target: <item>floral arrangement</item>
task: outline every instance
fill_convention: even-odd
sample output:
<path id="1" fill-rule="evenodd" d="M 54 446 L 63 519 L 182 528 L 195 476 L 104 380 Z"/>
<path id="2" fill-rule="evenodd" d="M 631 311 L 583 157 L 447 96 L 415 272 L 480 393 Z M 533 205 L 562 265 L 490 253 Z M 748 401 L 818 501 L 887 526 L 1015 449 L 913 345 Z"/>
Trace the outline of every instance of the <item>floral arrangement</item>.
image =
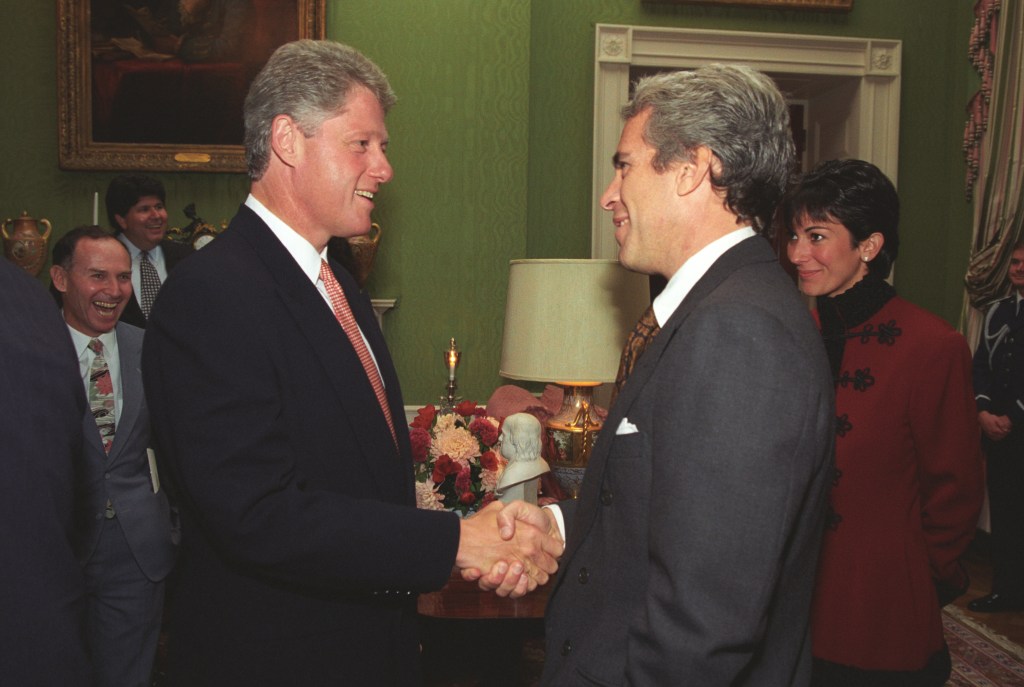
<path id="1" fill-rule="evenodd" d="M 453 511 L 461 515 L 467 515 L 475 512 L 495 499 L 494 491 L 505 462 L 496 446 L 500 435 L 500 423 L 474 402 L 464 401 L 448 412 L 439 412 L 432 404 L 420 409 L 416 417 L 410 424 L 410 436 L 416 483 L 417 506 L 424 509 Z"/>

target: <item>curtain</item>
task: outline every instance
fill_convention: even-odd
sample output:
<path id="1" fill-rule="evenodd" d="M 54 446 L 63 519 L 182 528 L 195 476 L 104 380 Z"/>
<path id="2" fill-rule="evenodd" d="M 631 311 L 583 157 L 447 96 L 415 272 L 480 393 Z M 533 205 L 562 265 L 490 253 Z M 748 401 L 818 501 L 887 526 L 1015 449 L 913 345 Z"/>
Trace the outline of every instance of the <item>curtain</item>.
<path id="1" fill-rule="evenodd" d="M 965 133 L 965 151 L 968 163 L 968 194 L 975 188 L 971 255 L 965 281 L 965 297 L 960 326 L 971 343 L 976 341 L 985 309 L 992 303 L 1010 292 L 1007 272 L 1013 245 L 1024 233 L 1024 179 L 1022 165 L 1024 149 L 1024 75 L 1021 68 L 1024 63 L 1024 0 L 978 0 L 975 6 L 976 23 L 971 38 L 972 61 L 982 74 L 982 88 L 972 101 L 969 109 L 971 114 Z"/>

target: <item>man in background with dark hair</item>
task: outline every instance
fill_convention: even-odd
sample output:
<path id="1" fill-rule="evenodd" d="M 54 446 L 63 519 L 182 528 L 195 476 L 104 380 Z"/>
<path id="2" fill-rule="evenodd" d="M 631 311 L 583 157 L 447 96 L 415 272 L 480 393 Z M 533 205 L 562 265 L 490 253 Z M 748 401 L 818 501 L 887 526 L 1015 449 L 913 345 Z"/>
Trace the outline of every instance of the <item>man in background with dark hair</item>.
<path id="1" fill-rule="evenodd" d="M 4 441 L 0 454 L 0 660 L 0 684 L 51 687 L 92 687 L 93 681 L 84 638 L 84 577 L 73 552 L 74 465 L 80 461 L 83 413 L 87 407 L 70 340 L 53 303 L 39 283 L 9 261 L 0 258 L 0 390 L 0 435 Z"/>
<path id="2" fill-rule="evenodd" d="M 148 175 L 128 174 L 115 177 L 108 186 L 105 199 L 108 220 L 117 237 L 128 249 L 131 259 L 133 296 L 121 314 L 122 321 L 142 328 L 146 327 L 153 301 L 168 273 L 185 257 L 192 253 L 191 246 L 166 239 L 168 217 L 165 205 L 166 193 L 161 181 Z"/>
<path id="3" fill-rule="evenodd" d="M 175 563 L 177 536 L 164 490 L 160 488 L 154 453 L 148 452 L 150 444 L 149 414 L 142 386 L 141 363 L 143 330 L 117 320 L 131 297 L 131 267 L 128 252 L 120 242 L 98 226 L 73 228 L 54 245 L 50 275 L 62 302 L 62 310 L 90 407 L 78 416 L 84 433 L 82 457 L 76 476 L 75 550 L 86 578 L 86 636 L 99 687 L 148 687 L 158 641 L 164 597 L 164 581 Z"/>

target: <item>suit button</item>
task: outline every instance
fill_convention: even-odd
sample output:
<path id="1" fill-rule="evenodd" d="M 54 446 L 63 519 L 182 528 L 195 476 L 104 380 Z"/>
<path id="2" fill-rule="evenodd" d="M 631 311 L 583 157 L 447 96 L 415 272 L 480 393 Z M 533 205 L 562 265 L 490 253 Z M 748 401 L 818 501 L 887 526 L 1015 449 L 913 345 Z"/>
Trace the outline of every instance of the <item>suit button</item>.
<path id="1" fill-rule="evenodd" d="M 613 500 L 613 495 L 611 491 L 606 489 L 602 489 L 600 496 L 600 500 L 603 506 L 610 506 Z"/>
<path id="2" fill-rule="evenodd" d="M 586 584 L 589 579 L 589 571 L 584 567 L 579 570 L 578 576 L 578 580 L 580 584 Z"/>
<path id="3" fill-rule="evenodd" d="M 561 648 L 561 656 L 567 656 L 571 653 L 573 648 L 571 640 L 566 639 Z"/>

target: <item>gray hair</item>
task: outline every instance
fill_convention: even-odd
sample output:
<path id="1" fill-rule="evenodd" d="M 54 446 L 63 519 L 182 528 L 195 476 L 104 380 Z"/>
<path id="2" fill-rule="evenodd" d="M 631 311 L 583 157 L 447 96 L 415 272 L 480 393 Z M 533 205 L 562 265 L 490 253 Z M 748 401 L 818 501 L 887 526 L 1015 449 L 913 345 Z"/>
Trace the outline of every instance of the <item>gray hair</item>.
<path id="1" fill-rule="evenodd" d="M 504 422 L 501 435 L 501 453 L 509 462 L 522 461 L 528 461 L 540 458 L 542 450 L 541 437 L 542 427 L 540 421 L 530 413 L 516 413 L 507 417 Z"/>
<path id="2" fill-rule="evenodd" d="M 763 232 L 769 227 L 774 208 L 794 171 L 795 149 L 790 128 L 788 106 L 772 79 L 746 66 L 713 64 L 696 70 L 657 74 L 638 81 L 633 98 L 622 110 L 622 118 L 629 120 L 649 108 L 650 116 L 643 134 L 645 142 L 656 150 L 652 165 L 659 173 L 675 162 L 692 162 L 695 150 L 702 145 L 712 151 L 722 165 L 718 174 L 712 174 L 711 180 L 715 187 L 726 190 L 725 205 L 737 216 L 751 222 L 756 230 Z"/>
<path id="3" fill-rule="evenodd" d="M 274 118 L 283 114 L 291 116 L 306 137 L 314 136 L 326 120 L 338 114 L 345 106 L 347 95 L 354 87 L 361 86 L 372 92 L 386 113 L 396 101 L 396 97 L 385 75 L 377 65 L 353 48 L 337 42 L 304 39 L 284 44 L 276 50 L 251 84 L 244 106 L 245 151 L 248 174 L 252 180 L 259 180 L 269 166 L 271 126 Z"/>

